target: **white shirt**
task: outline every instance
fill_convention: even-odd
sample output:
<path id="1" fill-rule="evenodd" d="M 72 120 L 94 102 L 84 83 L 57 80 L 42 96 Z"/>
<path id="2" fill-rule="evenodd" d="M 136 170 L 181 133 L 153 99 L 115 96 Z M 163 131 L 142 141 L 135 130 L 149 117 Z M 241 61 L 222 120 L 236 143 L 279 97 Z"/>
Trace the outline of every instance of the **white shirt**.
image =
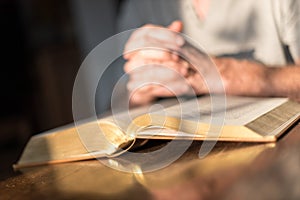
<path id="1" fill-rule="evenodd" d="M 175 20 L 182 19 L 184 26 L 184 33 L 206 50 L 208 54 L 215 55 L 225 55 L 240 58 L 253 59 L 268 65 L 274 65 L 278 66 L 287 64 L 291 60 L 296 60 L 300 58 L 300 0 L 249 0 L 245 1 L 229 0 L 212 0 L 205 20 L 201 20 L 196 13 L 191 0 L 128 0 L 124 6 L 120 18 L 119 24 L 120 30 L 124 30 L 139 27 L 144 24 L 151 23 L 165 26 Z"/>

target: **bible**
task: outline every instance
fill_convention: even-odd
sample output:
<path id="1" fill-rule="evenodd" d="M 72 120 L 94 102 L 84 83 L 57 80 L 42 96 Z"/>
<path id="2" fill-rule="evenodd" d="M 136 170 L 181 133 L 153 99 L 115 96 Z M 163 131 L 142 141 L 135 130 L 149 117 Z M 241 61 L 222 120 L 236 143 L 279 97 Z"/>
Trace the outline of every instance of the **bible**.
<path id="1" fill-rule="evenodd" d="M 204 96 L 193 99 L 186 99 L 181 102 L 163 109 L 159 108 L 155 110 L 141 109 L 133 110 L 130 117 L 126 116 L 128 112 L 121 113 L 116 115 L 85 122 L 60 128 L 44 133 L 32 136 L 25 148 L 19 160 L 14 166 L 15 169 L 45 164 L 49 164 L 84 160 L 109 156 L 116 156 L 128 150 L 138 143 L 138 145 L 142 145 L 143 141 L 151 139 L 168 140 L 203 140 L 226 141 L 249 142 L 275 142 L 291 126 L 300 118 L 300 104 L 286 98 L 261 98 L 230 96 L 224 97 L 216 95 L 214 96 Z"/>

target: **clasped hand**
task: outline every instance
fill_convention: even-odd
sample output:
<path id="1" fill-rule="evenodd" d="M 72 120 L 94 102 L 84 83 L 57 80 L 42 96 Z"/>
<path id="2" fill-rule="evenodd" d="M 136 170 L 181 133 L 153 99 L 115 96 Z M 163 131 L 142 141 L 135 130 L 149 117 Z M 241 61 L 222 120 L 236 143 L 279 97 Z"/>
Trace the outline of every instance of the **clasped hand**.
<path id="1" fill-rule="evenodd" d="M 188 58 L 183 59 L 179 54 L 184 51 L 182 51 L 186 41 L 179 33 L 182 29 L 182 25 L 180 21 L 175 21 L 166 28 L 153 25 L 146 25 L 140 29 L 136 30 L 129 39 L 125 47 L 124 53 L 124 57 L 127 61 L 124 67 L 125 72 L 129 74 L 129 81 L 127 87 L 131 94 L 130 102 L 134 105 L 146 104 L 160 97 L 166 97 L 177 96 L 187 94 L 196 94 L 207 93 L 208 89 L 201 74 L 193 64 L 197 63 L 200 55 L 193 55 L 189 52 L 185 52 L 184 56 Z"/>

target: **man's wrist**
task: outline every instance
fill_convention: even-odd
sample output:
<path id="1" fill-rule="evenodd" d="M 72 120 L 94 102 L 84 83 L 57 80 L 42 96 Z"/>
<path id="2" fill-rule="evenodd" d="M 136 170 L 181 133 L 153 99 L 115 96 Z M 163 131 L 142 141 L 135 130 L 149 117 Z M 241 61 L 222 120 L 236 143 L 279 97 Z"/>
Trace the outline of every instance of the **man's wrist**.
<path id="1" fill-rule="evenodd" d="M 265 96 L 276 97 L 276 96 L 280 96 L 278 90 L 278 80 L 277 76 L 279 68 L 275 67 L 265 67 L 264 72 L 263 71 L 265 80 L 261 80 L 264 82 L 264 88 L 263 93 L 264 91 Z"/>

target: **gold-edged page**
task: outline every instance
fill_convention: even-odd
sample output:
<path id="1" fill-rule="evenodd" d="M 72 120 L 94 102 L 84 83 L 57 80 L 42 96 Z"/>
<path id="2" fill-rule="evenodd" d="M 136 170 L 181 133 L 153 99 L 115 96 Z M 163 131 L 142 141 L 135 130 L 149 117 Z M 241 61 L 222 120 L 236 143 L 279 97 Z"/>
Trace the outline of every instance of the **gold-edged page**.
<path id="1" fill-rule="evenodd" d="M 39 165 L 48 164 L 59 163 L 82 160 L 91 159 L 97 157 L 103 157 L 114 154 L 120 150 L 120 146 L 123 148 L 127 148 L 133 138 L 126 133 L 127 126 L 132 120 L 132 119 L 149 111 L 149 107 L 143 107 L 101 118 L 97 120 L 87 119 L 76 122 L 76 126 L 73 124 L 68 125 L 45 132 L 31 137 L 26 146 L 18 162 L 14 166 L 15 169 Z M 170 105 L 170 101 L 163 103 L 165 104 Z"/>
<path id="2" fill-rule="evenodd" d="M 300 104 L 296 102 L 292 101 L 287 101 L 282 104 L 256 119 L 245 125 L 248 128 L 258 133 L 264 137 L 275 137 L 277 138 L 283 134 L 285 130 L 286 130 L 291 126 L 298 120 L 300 119 Z"/>
<path id="3" fill-rule="evenodd" d="M 180 105 L 180 110 L 177 105 L 167 109 L 168 116 L 163 118 L 159 113 L 151 113 L 151 122 L 153 126 L 150 128 L 141 129 L 138 134 L 138 138 L 169 139 L 176 137 L 176 139 L 193 139 L 203 140 L 238 141 L 258 142 L 269 141 L 273 141 L 295 121 L 299 118 L 300 108 L 299 104 L 288 100 L 287 98 L 258 98 L 248 97 L 226 96 L 226 108 L 220 104 L 213 105 L 213 110 L 211 104 L 211 99 L 209 96 L 206 96 L 198 98 L 198 108 L 195 107 L 194 104 L 189 101 L 185 102 Z M 212 116 L 222 115 L 225 111 L 224 125 L 221 128 L 213 123 Z M 219 135 L 209 134 L 209 130 L 215 130 L 217 129 L 221 131 Z M 158 122 L 158 118 L 165 121 L 163 126 Z M 273 118 L 277 116 L 277 121 Z M 177 133 L 174 129 L 179 131 Z M 215 125 L 216 129 L 213 128 Z M 270 121 L 274 123 L 269 123 Z"/>
<path id="4" fill-rule="evenodd" d="M 88 130 L 89 134 L 85 137 L 90 137 L 89 142 L 89 151 L 87 151 L 86 146 L 82 143 L 82 139 L 79 135 L 75 126 L 74 125 L 57 129 L 33 136 L 31 138 L 27 144 L 18 162 L 14 166 L 15 169 L 45 164 L 61 163 L 66 162 L 82 160 L 91 159 L 95 157 L 102 157 L 115 151 L 116 148 L 107 142 L 103 137 L 101 139 L 101 134 L 97 134 L 97 138 L 93 137 L 95 133 L 94 127 L 96 122 L 85 122 L 76 128 Z"/>

